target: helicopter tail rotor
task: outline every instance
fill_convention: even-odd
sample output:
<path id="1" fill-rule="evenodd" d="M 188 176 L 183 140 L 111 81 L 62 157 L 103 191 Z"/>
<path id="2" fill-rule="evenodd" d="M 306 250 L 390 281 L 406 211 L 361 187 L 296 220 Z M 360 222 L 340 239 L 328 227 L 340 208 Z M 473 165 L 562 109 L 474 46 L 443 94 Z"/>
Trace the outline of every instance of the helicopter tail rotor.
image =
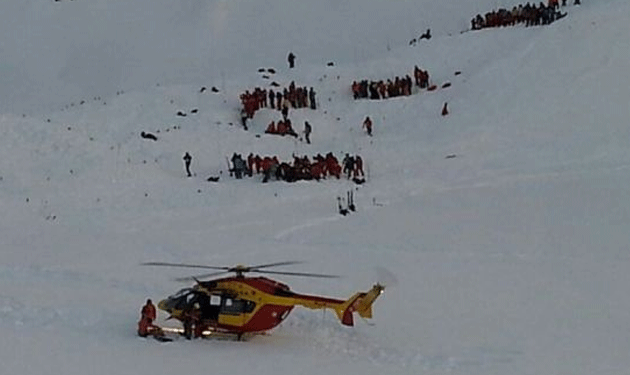
<path id="1" fill-rule="evenodd" d="M 369 291 L 357 293 L 351 297 L 344 303 L 335 308 L 335 311 L 342 324 L 349 326 L 354 326 L 353 312 L 357 312 L 361 318 L 369 319 L 373 317 L 372 306 L 376 299 L 383 293 L 385 287 L 377 282 Z"/>
<path id="2" fill-rule="evenodd" d="M 398 285 L 398 280 L 395 274 L 386 268 L 382 266 L 376 266 L 375 270 L 377 277 L 378 283 L 389 288 L 394 287 Z"/>

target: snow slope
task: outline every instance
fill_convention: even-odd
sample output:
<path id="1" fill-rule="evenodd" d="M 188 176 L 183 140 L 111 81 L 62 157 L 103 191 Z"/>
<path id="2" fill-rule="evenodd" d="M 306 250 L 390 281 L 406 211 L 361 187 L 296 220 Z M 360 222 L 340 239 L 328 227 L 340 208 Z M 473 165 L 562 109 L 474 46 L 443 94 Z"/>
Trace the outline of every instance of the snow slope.
<path id="1" fill-rule="evenodd" d="M 0 360 L 7 373 L 111 374 L 220 373 L 283 373 L 318 374 L 330 372 L 381 374 L 623 374 L 630 367 L 627 322 L 630 317 L 628 235 L 630 221 L 628 100 L 630 96 L 628 3 L 614 0 L 566 7 L 569 16 L 547 27 L 492 29 L 461 33 L 475 14 L 516 3 L 483 0 L 468 5 L 450 1 L 389 2 L 349 0 L 312 2 L 184 1 L 176 7 L 163 0 L 38 2 L 26 0 L 1 5 L 0 144 L 0 299 Z M 140 268 L 139 263 L 151 260 L 219 265 L 256 264 L 287 260 L 307 260 L 298 271 L 341 274 L 342 280 L 281 279 L 296 291 L 344 298 L 380 279 L 391 285 L 375 305 L 373 326 L 359 319 L 355 328 L 341 326 L 332 314 L 296 309 L 278 329 L 244 343 L 219 341 L 156 343 L 135 336 L 139 308 L 147 297 L 157 300 L 185 286 L 172 280 L 186 270 Z M 235 181 L 227 175 L 225 158 L 234 152 L 278 155 L 280 159 L 326 152 L 361 154 L 369 181 L 360 187 L 346 180 L 262 184 L 259 177 Z M 280 115 L 270 110 L 258 111 L 247 132 L 238 125 L 239 93 L 274 81 L 315 87 L 320 110 L 294 110 L 290 115 L 299 130 L 306 119 L 313 125 L 312 145 L 262 133 L 268 122 Z M 435 84 L 452 83 L 450 88 L 382 101 L 352 100 L 349 83 L 357 79 L 385 79 L 411 72 L 415 64 L 428 69 Z M 353 189 L 358 212 L 343 218 L 338 212 L 336 198 Z M 411 47 L 407 41 L 431 26 L 434 38 Z M 181 155 L 192 153 L 194 178 L 185 178 Z M 374 137 L 367 137 L 360 128 L 366 114 L 374 119 Z M 289 71 L 284 60 L 289 49 L 297 53 L 297 68 Z M 265 80 L 256 68 L 273 66 L 278 73 Z M 160 137 L 156 143 L 139 138 L 140 131 L 151 131 Z M 449 102 L 450 115 L 439 115 L 443 102 Z M 220 93 L 200 92 L 200 87 L 219 87 Z M 219 184 L 205 181 L 207 176 L 220 176 Z"/>

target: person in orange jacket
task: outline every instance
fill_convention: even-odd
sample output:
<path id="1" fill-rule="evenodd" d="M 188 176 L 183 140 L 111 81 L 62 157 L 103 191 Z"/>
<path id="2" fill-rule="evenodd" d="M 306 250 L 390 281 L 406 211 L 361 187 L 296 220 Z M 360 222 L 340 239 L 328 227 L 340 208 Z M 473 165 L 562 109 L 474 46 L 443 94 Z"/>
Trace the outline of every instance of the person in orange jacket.
<path id="1" fill-rule="evenodd" d="M 149 335 L 159 331 L 159 327 L 158 327 L 152 323 L 156 318 L 156 308 L 152 303 L 151 299 L 147 299 L 146 304 L 142 307 L 141 312 L 141 318 L 138 324 L 138 335 L 142 337 L 146 337 Z"/>

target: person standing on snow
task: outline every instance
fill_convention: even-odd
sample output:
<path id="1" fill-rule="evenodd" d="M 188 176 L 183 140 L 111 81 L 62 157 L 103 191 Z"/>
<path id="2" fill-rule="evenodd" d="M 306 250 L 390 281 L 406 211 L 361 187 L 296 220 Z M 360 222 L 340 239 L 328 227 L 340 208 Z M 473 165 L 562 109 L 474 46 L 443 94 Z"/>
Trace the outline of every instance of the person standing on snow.
<path id="1" fill-rule="evenodd" d="M 268 93 L 270 107 L 273 109 L 275 109 L 275 102 L 276 96 L 273 90 L 270 89 Z"/>
<path id="2" fill-rule="evenodd" d="M 355 167 L 355 161 L 354 157 L 349 155 L 350 154 L 346 154 L 342 162 L 343 169 L 343 173 L 347 173 L 347 178 L 350 179 Z"/>
<path id="3" fill-rule="evenodd" d="M 291 51 L 288 56 L 287 60 L 289 64 L 289 68 L 294 68 L 294 65 L 296 57 Z"/>
<path id="4" fill-rule="evenodd" d="M 146 337 L 156 331 L 159 328 L 152 323 L 156 318 L 156 308 L 152 303 L 151 299 L 147 299 L 146 304 L 142 307 L 141 312 L 141 318 L 138 324 L 138 335 L 142 337 Z"/>
<path id="5" fill-rule="evenodd" d="M 316 105 L 316 95 L 314 90 L 313 87 L 311 87 L 308 93 L 310 105 L 310 107 L 312 110 L 316 110 L 317 106 Z"/>
<path id="6" fill-rule="evenodd" d="M 285 99 L 285 103 L 284 101 L 281 111 L 282 117 L 283 115 L 283 120 L 286 122 L 288 118 L 289 108 L 288 102 Z"/>
<path id="7" fill-rule="evenodd" d="M 248 130 L 247 123 L 248 117 L 249 117 L 245 109 L 241 109 L 241 114 L 240 112 L 241 118 L 241 123 L 244 129 L 244 130 Z"/>
<path id="8" fill-rule="evenodd" d="M 193 338 L 197 338 L 202 337 L 203 333 L 203 327 L 201 323 L 201 314 L 199 302 L 195 302 L 191 309 L 189 308 L 183 312 L 183 316 L 184 336 L 189 340 Z"/>
<path id="9" fill-rule="evenodd" d="M 308 121 L 305 121 L 304 128 L 305 139 L 308 145 L 309 143 L 310 145 L 310 135 L 312 131 L 312 128 Z"/>
<path id="10" fill-rule="evenodd" d="M 186 152 L 183 158 L 185 164 L 185 168 L 187 175 L 187 177 L 192 177 L 192 175 L 190 171 L 190 167 L 192 159 L 192 156 L 187 152 Z"/>
<path id="11" fill-rule="evenodd" d="M 367 116 L 364 121 L 363 124 L 363 128 L 365 128 L 369 136 L 372 136 L 372 122 L 369 116 Z"/>
<path id="12" fill-rule="evenodd" d="M 359 174 L 363 177 L 365 176 L 363 169 L 363 161 L 361 157 L 362 156 L 356 155 L 355 158 L 355 163 L 354 168 L 355 166 L 354 173 L 354 177 L 357 178 L 358 178 Z"/>
<path id="13" fill-rule="evenodd" d="M 281 91 L 279 89 L 276 93 L 276 108 L 277 110 L 281 110 L 283 95 Z"/>

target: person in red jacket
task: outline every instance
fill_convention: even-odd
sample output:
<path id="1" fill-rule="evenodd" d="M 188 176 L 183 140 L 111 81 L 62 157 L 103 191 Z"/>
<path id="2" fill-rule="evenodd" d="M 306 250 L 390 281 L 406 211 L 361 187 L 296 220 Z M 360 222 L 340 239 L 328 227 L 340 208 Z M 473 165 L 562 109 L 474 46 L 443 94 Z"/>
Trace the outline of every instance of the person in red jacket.
<path id="1" fill-rule="evenodd" d="M 447 103 L 445 102 L 442 109 L 441 115 L 444 116 L 448 115 L 449 113 L 447 106 Z"/>
<path id="2" fill-rule="evenodd" d="M 151 334 L 159 332 L 159 327 L 158 327 L 152 323 L 156 318 L 156 309 L 152 302 L 149 298 L 146 303 L 142 308 L 141 313 L 141 318 L 138 324 L 138 335 L 142 337 L 146 337 Z"/>
<path id="3" fill-rule="evenodd" d="M 265 133 L 270 134 L 276 134 L 277 130 L 276 129 L 275 123 L 273 120 L 268 126 L 266 130 L 265 129 Z"/>
<path id="4" fill-rule="evenodd" d="M 286 134 L 287 130 L 286 123 L 281 120 L 279 120 L 277 125 L 276 128 L 276 134 L 282 135 L 283 136 Z"/>

